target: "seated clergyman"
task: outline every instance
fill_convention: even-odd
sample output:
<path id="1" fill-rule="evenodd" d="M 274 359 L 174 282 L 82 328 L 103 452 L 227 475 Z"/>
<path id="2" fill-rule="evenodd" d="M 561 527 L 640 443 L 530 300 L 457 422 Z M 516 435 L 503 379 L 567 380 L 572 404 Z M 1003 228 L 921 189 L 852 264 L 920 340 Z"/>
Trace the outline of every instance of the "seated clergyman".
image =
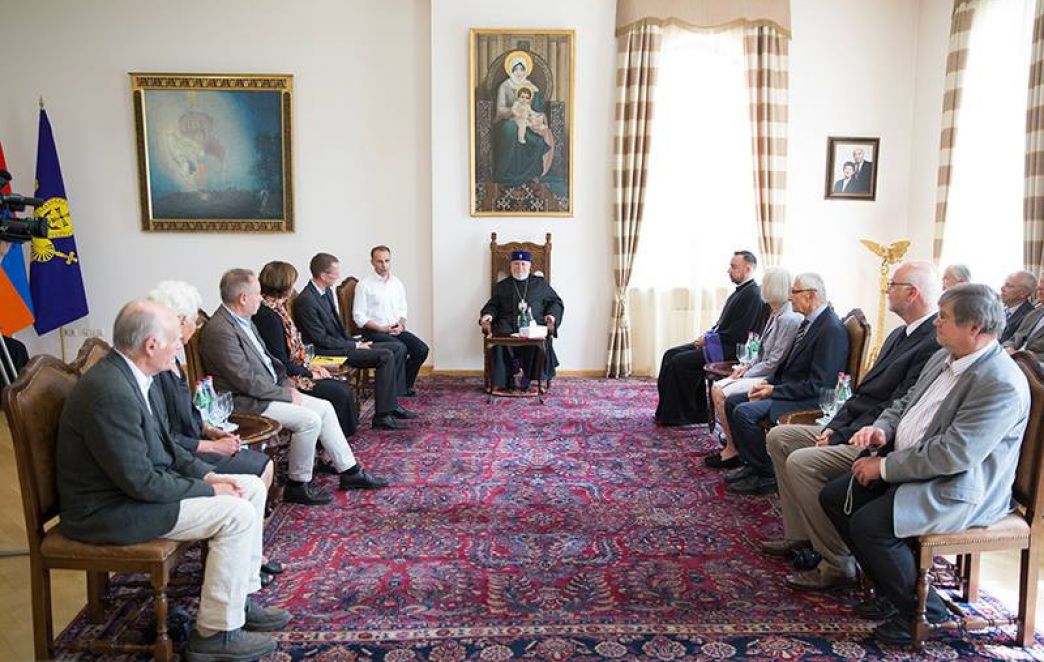
<path id="1" fill-rule="evenodd" d="M 519 332 L 519 318 L 531 319 L 547 326 L 547 337 L 545 341 L 545 358 L 542 375 L 538 363 L 538 350 L 533 347 L 494 347 L 492 381 L 494 388 L 528 390 L 530 381 L 539 378 L 547 380 L 554 376 L 558 361 L 553 348 L 552 340 L 561 324 L 565 305 L 552 287 L 542 277 L 531 274 L 532 256 L 528 250 L 512 251 L 510 264 L 511 276 L 496 283 L 491 297 L 481 310 L 479 323 L 485 333 L 496 335 L 508 335 Z"/>

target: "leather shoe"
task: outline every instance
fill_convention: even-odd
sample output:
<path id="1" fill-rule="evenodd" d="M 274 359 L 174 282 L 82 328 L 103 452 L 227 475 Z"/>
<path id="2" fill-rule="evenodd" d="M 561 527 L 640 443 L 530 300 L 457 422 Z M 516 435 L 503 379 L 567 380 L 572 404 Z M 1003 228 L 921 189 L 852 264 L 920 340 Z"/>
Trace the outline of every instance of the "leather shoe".
<path id="1" fill-rule="evenodd" d="M 898 611 L 891 601 L 884 597 L 879 596 L 864 600 L 856 604 L 853 611 L 859 616 L 866 619 L 879 621 L 889 619 L 897 614 Z"/>
<path id="2" fill-rule="evenodd" d="M 391 412 L 391 415 L 399 419 L 416 419 L 419 415 L 415 413 L 402 407 L 399 407 Z"/>
<path id="3" fill-rule="evenodd" d="M 403 393 L 401 397 L 412 397 L 416 396 L 416 390 L 412 388 L 408 389 Z"/>
<path id="4" fill-rule="evenodd" d="M 245 606 L 245 620 L 244 629 L 251 631 L 273 631 L 282 630 L 291 621 L 291 614 L 286 610 L 273 606 L 263 607 L 248 596 Z"/>
<path id="5" fill-rule="evenodd" d="M 824 592 L 850 587 L 856 585 L 856 578 L 821 570 L 821 566 L 813 569 L 790 574 L 786 576 L 785 583 L 792 588 L 805 591 Z"/>
<path id="6" fill-rule="evenodd" d="M 703 457 L 703 462 L 706 467 L 714 469 L 734 469 L 742 466 L 742 461 L 737 454 L 727 459 L 722 459 L 721 452 L 716 452 Z"/>
<path id="7" fill-rule="evenodd" d="M 760 495 L 773 493 L 778 491 L 777 483 L 774 477 L 763 477 L 756 474 L 753 474 L 745 478 L 733 482 L 726 487 L 726 491 L 733 494 L 754 495 Z"/>
<path id="8" fill-rule="evenodd" d="M 283 498 L 284 502 L 306 505 L 323 505 L 329 503 L 333 498 L 331 494 L 313 488 L 311 483 L 307 483 L 294 481 L 288 481 L 283 493 Z"/>
<path id="9" fill-rule="evenodd" d="M 242 628 L 234 630 L 217 632 L 209 637 L 203 637 L 195 628 L 190 635 L 185 651 L 185 657 L 188 662 L 239 661 L 245 662 L 258 659 L 276 650 L 277 646 L 275 639 L 270 636 L 246 631 Z"/>
<path id="10" fill-rule="evenodd" d="M 382 488 L 388 485 L 388 480 L 377 477 L 369 473 L 365 469 L 361 469 L 353 474 L 340 474 L 339 486 L 339 490 L 360 489 L 377 489 Z"/>
<path id="11" fill-rule="evenodd" d="M 798 550 L 810 548 L 811 544 L 808 540 L 775 539 L 762 542 L 760 546 L 760 550 L 767 555 L 786 558 L 793 556 Z"/>
<path id="12" fill-rule="evenodd" d="M 756 471 L 750 466 L 745 465 L 730 471 L 725 476 L 726 483 L 733 483 L 737 481 L 743 480 L 753 475 L 756 475 Z"/>
<path id="13" fill-rule="evenodd" d="M 277 575 L 283 573 L 285 569 L 283 565 L 278 561 L 271 559 L 261 565 L 261 571 L 272 575 Z"/>
<path id="14" fill-rule="evenodd" d="M 801 571 L 810 570 L 817 567 L 822 559 L 821 555 L 812 548 L 806 548 L 795 552 L 792 559 L 792 566 L 794 570 Z"/>
<path id="15" fill-rule="evenodd" d="M 401 430 L 408 429 L 408 425 L 399 421 L 391 414 L 379 416 L 374 417 L 372 426 L 374 429 L 389 430 Z"/>

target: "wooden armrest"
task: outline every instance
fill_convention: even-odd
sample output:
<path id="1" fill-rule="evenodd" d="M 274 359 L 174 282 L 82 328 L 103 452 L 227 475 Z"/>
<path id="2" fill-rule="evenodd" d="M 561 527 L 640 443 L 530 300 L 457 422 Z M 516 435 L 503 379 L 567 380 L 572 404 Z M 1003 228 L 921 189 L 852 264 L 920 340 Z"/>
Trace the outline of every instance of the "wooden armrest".
<path id="1" fill-rule="evenodd" d="M 737 361 L 723 361 L 705 364 L 703 369 L 707 375 L 719 378 L 729 377 L 733 369 L 738 363 Z"/>
<path id="2" fill-rule="evenodd" d="M 812 425 L 816 424 L 817 419 L 823 414 L 818 410 L 804 410 L 792 412 L 785 414 L 779 418 L 779 424 Z"/>

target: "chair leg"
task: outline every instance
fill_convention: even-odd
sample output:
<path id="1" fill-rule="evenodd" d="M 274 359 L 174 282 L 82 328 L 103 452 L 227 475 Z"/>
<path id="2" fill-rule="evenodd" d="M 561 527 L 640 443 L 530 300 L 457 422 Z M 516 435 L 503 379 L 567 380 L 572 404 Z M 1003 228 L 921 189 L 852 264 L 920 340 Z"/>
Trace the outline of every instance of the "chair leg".
<path id="1" fill-rule="evenodd" d="M 1021 560 L 1017 636 L 1017 643 L 1024 648 L 1033 645 L 1035 637 L 1035 623 L 1039 566 L 1039 548 L 1035 540 L 1031 538 L 1030 547 L 1021 551 Z"/>
<path id="2" fill-rule="evenodd" d="M 931 569 L 933 561 L 932 553 L 919 546 L 918 551 L 919 579 L 917 587 L 918 602 L 912 625 L 913 635 L 912 647 L 914 651 L 919 651 L 929 632 L 929 624 L 927 618 L 927 600 L 931 584 Z"/>
<path id="3" fill-rule="evenodd" d="M 153 649 L 155 659 L 159 662 L 170 662 L 173 655 L 173 649 L 171 640 L 168 634 L 167 624 L 168 610 L 168 603 L 166 593 L 166 589 L 168 581 L 168 574 L 165 568 L 154 570 L 151 574 L 151 581 L 154 591 L 154 606 L 156 621 L 156 637 Z"/>
<path id="4" fill-rule="evenodd" d="M 965 603 L 972 603 L 978 600 L 980 558 L 979 554 L 971 553 L 964 556 L 964 574 L 962 578 L 963 588 L 963 593 L 962 598 Z"/>
<path id="5" fill-rule="evenodd" d="M 31 571 L 31 579 L 34 643 L 34 649 L 35 657 L 40 660 L 53 660 L 53 627 L 51 603 L 51 586 L 49 569 L 44 568 L 40 560 L 32 556 L 30 561 Z"/>
<path id="6" fill-rule="evenodd" d="M 88 618 L 95 623 L 100 623 L 104 618 L 103 598 L 108 586 L 109 574 L 105 571 L 100 572 L 87 572 Z"/>

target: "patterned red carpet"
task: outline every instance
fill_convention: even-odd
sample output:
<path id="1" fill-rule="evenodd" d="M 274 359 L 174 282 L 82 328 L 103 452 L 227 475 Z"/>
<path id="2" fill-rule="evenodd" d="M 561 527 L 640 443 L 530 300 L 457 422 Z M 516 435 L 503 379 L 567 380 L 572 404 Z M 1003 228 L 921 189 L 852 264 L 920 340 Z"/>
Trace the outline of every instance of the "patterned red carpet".
<path id="1" fill-rule="evenodd" d="M 757 553 L 757 543 L 780 533 L 776 497 L 726 497 L 718 474 L 702 467 L 700 456 L 714 445 L 703 429 L 660 429 L 651 422 L 656 385 L 644 381 L 558 379 L 544 406 L 531 399 L 497 399 L 487 405 L 478 379 L 437 378 L 424 381 L 408 405 L 423 415 L 410 431 L 375 433 L 367 429 L 350 441 L 365 466 L 392 479 L 392 487 L 375 492 L 340 492 L 331 507 L 282 506 L 267 529 L 269 554 L 283 561 L 288 570 L 259 595 L 263 602 L 289 608 L 295 617 L 272 660 L 533 660 L 860 659 L 911 659 L 907 650 L 877 647 L 867 636 L 873 624 L 851 614 L 856 594 L 818 596 L 791 591 L 781 582 L 788 565 Z M 1003 631 L 936 637 L 925 648 L 924 659 L 1044 659 L 1044 647 L 1022 652 Z M 118 580 L 111 593 L 120 607 L 107 627 L 132 638 L 148 631 L 149 608 L 135 599 L 148 592 L 140 577 Z M 192 558 L 179 569 L 184 583 L 174 589 L 175 603 L 194 613 L 198 560 Z M 67 631 L 62 643 L 93 628 L 82 616 Z M 335 476 L 319 476 L 321 482 L 332 489 Z M 988 598 L 980 602 L 981 609 L 997 609 Z"/>

